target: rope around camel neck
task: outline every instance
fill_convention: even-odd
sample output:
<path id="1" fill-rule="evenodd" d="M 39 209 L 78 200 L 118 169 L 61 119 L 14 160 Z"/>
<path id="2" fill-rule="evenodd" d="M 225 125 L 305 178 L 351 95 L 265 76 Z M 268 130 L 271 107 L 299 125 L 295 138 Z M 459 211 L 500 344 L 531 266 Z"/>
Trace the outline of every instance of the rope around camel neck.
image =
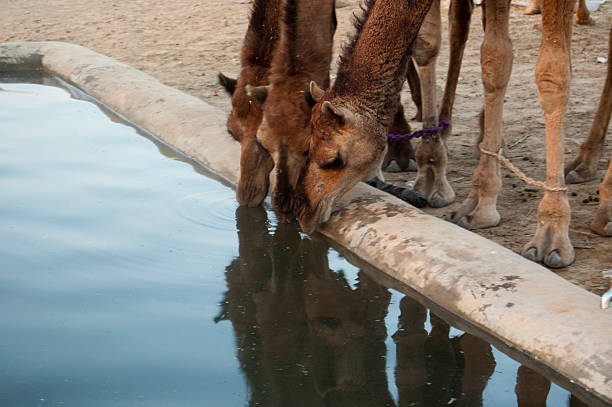
<path id="1" fill-rule="evenodd" d="M 551 192 L 562 192 L 567 191 L 567 187 L 549 187 L 546 183 L 539 181 L 533 179 L 524 174 L 521 170 L 516 167 L 506 158 L 502 154 L 502 149 L 497 153 L 489 151 L 484 148 L 482 143 L 480 143 L 479 146 L 480 151 L 484 154 L 491 156 L 495 158 L 503 164 L 513 173 L 519 178 L 526 183 L 533 186 L 539 187 Z"/>

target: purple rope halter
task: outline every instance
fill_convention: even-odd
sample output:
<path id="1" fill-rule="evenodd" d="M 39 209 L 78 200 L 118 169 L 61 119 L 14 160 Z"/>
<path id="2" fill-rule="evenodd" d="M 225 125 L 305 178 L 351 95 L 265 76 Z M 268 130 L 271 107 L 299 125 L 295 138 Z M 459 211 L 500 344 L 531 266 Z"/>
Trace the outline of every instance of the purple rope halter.
<path id="1" fill-rule="evenodd" d="M 441 120 L 439 126 L 439 127 L 427 129 L 418 130 L 408 134 L 397 134 L 387 133 L 388 139 L 392 141 L 399 141 L 410 140 L 415 138 L 419 138 L 428 133 L 436 133 L 444 130 L 450 126 L 450 123 L 444 120 Z"/>

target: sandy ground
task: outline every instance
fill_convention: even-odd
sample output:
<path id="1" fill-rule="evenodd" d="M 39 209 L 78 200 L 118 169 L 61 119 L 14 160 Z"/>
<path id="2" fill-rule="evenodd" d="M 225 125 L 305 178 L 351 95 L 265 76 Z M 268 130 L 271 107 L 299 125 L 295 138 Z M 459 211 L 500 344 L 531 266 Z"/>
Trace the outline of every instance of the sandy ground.
<path id="1" fill-rule="evenodd" d="M 177 88 L 229 112 L 229 99 L 215 80 L 218 71 L 235 76 L 239 70 L 239 53 L 250 10 L 250 0 L 170 0 L 166 1 L 142 0 L 71 0 L 0 0 L 0 42 L 21 41 L 63 41 L 79 44 L 114 58 L 150 74 L 166 84 Z M 545 174 L 544 123 L 538 101 L 533 71 L 541 35 L 539 16 L 523 16 L 521 8 L 512 7 L 510 28 L 514 49 L 514 67 L 506 98 L 504 117 L 504 136 L 510 148 L 506 155 L 530 176 L 543 181 Z M 573 75 L 566 124 L 566 161 L 572 158 L 590 126 L 605 77 L 606 65 L 597 62 L 597 57 L 607 57 L 608 32 L 612 24 L 612 7 L 609 2 L 592 14 L 595 26 L 575 26 L 572 50 Z M 437 216 L 442 216 L 460 204 L 468 194 L 473 171 L 477 163 L 472 156 L 472 145 L 478 131 L 477 117 L 482 103 L 482 88 L 479 63 L 479 49 L 482 41 L 481 8 L 475 9 L 454 109 L 453 134 L 449 141 L 449 179 L 457 192 L 457 202 L 450 207 L 426 211 Z M 597 294 L 607 290 L 609 282 L 600 275 L 603 270 L 612 268 L 612 240 L 592 234 L 588 227 L 598 203 L 588 201 L 597 197 L 599 183 L 608 165 L 612 143 L 608 140 L 599 171 L 599 179 L 582 185 L 569 185 L 572 218 L 570 237 L 576 248 L 576 261 L 572 266 L 556 271 L 559 275 Z M 535 216 L 541 192 L 524 184 L 504 169 L 504 188 L 498 204 L 503 220 L 501 226 L 476 232 L 517 252 L 528 242 L 535 228 Z M 336 37 L 336 54 L 351 31 L 350 16 L 358 7 L 358 0 L 342 0 L 338 12 L 339 25 Z M 441 98 L 448 58 L 448 43 L 445 31 L 439 63 L 439 94 Z M 398 185 L 414 179 L 415 172 L 389 175 Z M 403 98 L 408 117 L 415 115 L 406 89 Z M 443 0 L 443 23 L 446 27 L 447 0 Z M 416 129 L 420 124 L 412 123 Z"/>

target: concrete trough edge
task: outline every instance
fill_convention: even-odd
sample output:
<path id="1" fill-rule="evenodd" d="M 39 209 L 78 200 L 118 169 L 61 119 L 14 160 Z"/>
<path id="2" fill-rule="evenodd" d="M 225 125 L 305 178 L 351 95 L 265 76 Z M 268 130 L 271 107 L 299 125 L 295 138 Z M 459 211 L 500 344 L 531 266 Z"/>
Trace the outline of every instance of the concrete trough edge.
<path id="1" fill-rule="evenodd" d="M 555 371 L 608 404 L 612 404 L 612 312 L 599 309 L 599 297 L 566 281 L 547 269 L 471 232 L 426 214 L 389 195 L 360 183 L 342 199 L 339 209 L 319 231 L 353 253 L 450 312 Z M 77 45 L 55 42 L 0 44 L 0 72 L 25 67 L 43 69 L 75 86 L 172 147 L 235 184 L 238 175 L 240 147 L 227 133 L 225 128 L 226 114 L 199 99 L 162 84 L 152 77 L 117 61 Z"/>

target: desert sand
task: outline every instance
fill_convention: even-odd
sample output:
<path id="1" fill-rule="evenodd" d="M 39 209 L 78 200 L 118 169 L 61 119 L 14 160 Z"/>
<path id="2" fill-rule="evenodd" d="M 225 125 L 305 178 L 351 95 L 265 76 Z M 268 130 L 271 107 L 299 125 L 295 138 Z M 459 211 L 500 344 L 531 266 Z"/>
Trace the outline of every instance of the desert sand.
<path id="1" fill-rule="evenodd" d="M 63 41 L 81 45 L 130 65 L 151 75 L 163 82 L 229 112 L 230 101 L 215 77 L 219 71 L 234 77 L 239 71 L 239 54 L 250 11 L 250 0 L 172 0 L 168 1 L 138 0 L 83 0 L 79 1 L 49 0 L 43 2 L 31 0 L 2 1 L 0 5 L 0 42 L 29 41 Z M 512 8 L 510 30 L 514 53 L 513 71 L 507 93 L 504 114 L 504 137 L 509 150 L 505 154 L 528 175 L 543 181 L 545 174 L 545 151 L 544 126 L 534 80 L 534 70 L 541 35 L 540 16 L 524 16 L 519 6 Z M 573 71 L 570 100 L 566 117 L 566 162 L 572 158 L 589 129 L 605 79 L 606 67 L 597 57 L 607 57 L 608 34 L 612 23 L 612 7 L 608 2 L 591 14 L 595 26 L 574 26 L 572 57 Z M 430 215 L 441 216 L 457 207 L 468 194 L 472 175 L 477 162 L 472 155 L 472 146 L 478 133 L 478 116 L 482 103 L 482 86 L 479 62 L 482 37 L 481 10 L 478 6 L 474 12 L 470 34 L 465 53 L 453 116 L 453 135 L 449 139 L 449 179 L 457 194 L 457 201 L 445 209 L 425 209 Z M 612 268 L 612 240 L 594 235 L 588 228 L 597 205 L 598 186 L 608 166 L 612 143 L 607 141 L 597 180 L 580 185 L 569 185 L 569 195 L 572 212 L 570 237 L 576 249 L 576 262 L 568 268 L 551 271 L 598 295 L 608 289 L 610 282 L 602 277 L 603 270 Z M 504 188 L 497 203 L 503 220 L 500 226 L 476 232 L 519 253 L 535 230 L 535 215 L 542 191 L 524 184 L 504 168 L 503 173 Z M 337 9 L 339 22 L 334 49 L 336 56 L 341 50 L 341 45 L 352 32 L 351 15 L 359 9 L 359 0 L 340 0 Z M 443 41 L 438 67 L 438 93 L 441 98 L 447 68 L 448 45 L 445 14 Z M 414 179 L 415 173 L 386 174 L 395 184 L 404 185 Z M 415 116 L 407 85 L 402 98 L 408 117 Z M 443 14 L 447 13 L 448 0 L 443 0 Z M 410 122 L 416 130 L 421 123 Z"/>

